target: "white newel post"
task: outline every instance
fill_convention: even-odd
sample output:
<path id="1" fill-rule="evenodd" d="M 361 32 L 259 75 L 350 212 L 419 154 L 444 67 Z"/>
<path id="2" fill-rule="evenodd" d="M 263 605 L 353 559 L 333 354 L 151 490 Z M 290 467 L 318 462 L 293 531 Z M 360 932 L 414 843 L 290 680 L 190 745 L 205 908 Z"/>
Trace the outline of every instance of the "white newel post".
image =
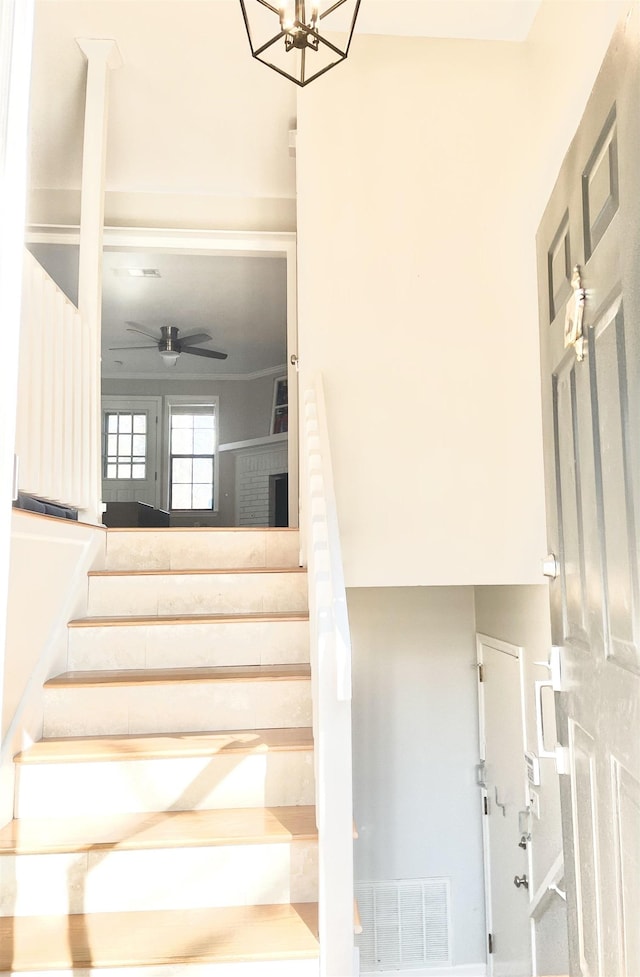
<path id="1" fill-rule="evenodd" d="M 87 521 L 100 523 L 102 514 L 101 443 L 101 335 L 102 265 L 108 110 L 109 72 L 123 63 L 116 41 L 110 39 L 76 39 L 87 60 L 87 73 L 84 130 L 80 233 L 78 307 L 83 325 L 89 334 L 91 373 L 85 380 L 89 387 L 90 410 L 82 436 L 90 455 L 90 484 L 88 494 L 89 506 L 80 516 Z"/>

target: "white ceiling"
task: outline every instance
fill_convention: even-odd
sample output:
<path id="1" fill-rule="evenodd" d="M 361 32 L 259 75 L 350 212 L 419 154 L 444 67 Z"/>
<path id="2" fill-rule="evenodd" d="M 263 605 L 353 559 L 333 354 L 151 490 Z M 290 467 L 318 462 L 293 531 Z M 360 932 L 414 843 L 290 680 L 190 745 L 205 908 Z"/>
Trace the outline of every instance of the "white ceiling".
<path id="1" fill-rule="evenodd" d="M 356 32 L 385 35 L 490 40 L 521 41 L 526 38 L 541 0 L 362 0 Z"/>

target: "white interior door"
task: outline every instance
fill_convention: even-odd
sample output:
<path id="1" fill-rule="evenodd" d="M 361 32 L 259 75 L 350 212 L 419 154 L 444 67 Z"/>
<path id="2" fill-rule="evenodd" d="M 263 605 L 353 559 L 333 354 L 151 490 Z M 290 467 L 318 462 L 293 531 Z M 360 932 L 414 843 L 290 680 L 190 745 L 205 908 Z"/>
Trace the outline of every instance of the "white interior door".
<path id="1" fill-rule="evenodd" d="M 102 400 L 102 502 L 142 502 L 158 507 L 160 486 L 158 465 L 160 448 L 160 397 L 124 397 L 104 396 Z"/>
<path id="2" fill-rule="evenodd" d="M 640 464 L 640 5 L 634 3 L 617 29 L 579 127 L 565 160 L 538 233 L 539 292 L 549 547 L 557 559 L 558 571 L 550 586 L 553 643 L 561 647 L 562 680 L 556 706 L 564 776 L 561 781 L 571 974 L 586 977 L 638 977 L 640 969 Z"/>
<path id="3" fill-rule="evenodd" d="M 487 906 L 489 974 L 499 977 L 528 977 L 531 973 L 531 954 L 528 879 L 529 874 L 527 849 L 520 846 L 526 827 L 527 786 L 524 759 L 524 724 L 520 648 L 479 634 L 477 640 L 480 729 L 480 754 L 479 781 L 482 795 L 485 880 Z"/>

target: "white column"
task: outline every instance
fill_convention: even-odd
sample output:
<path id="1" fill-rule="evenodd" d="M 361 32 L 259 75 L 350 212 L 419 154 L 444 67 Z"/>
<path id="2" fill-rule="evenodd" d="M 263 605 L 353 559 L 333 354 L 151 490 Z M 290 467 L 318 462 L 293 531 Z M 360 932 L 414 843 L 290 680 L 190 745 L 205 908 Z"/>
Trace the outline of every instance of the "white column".
<path id="1" fill-rule="evenodd" d="M 101 495 L 101 342 L 102 266 L 108 107 L 109 72 L 123 63 L 116 41 L 109 39 L 76 39 L 87 60 L 87 74 L 84 131 L 80 234 L 78 307 L 83 326 L 89 337 L 91 374 L 87 379 L 90 408 L 83 436 L 89 459 L 87 509 L 80 514 L 86 521 L 100 523 L 102 514 Z"/>
<path id="2" fill-rule="evenodd" d="M 0 4 L 0 215 L 0 319 L 3 334 L 7 338 L 0 361 L 0 718 L 3 705 L 3 680 L 5 668 L 5 640 L 10 558 L 11 518 L 14 464 L 14 437 L 16 418 L 18 364 L 27 174 L 28 118 L 33 29 L 33 0 L 3 0 Z M 3 788 L 2 777 L 14 775 L 8 768 L 0 771 L 0 798 L 11 799 L 13 791 Z M 13 815 L 4 803 L 0 803 L 0 826 Z"/>

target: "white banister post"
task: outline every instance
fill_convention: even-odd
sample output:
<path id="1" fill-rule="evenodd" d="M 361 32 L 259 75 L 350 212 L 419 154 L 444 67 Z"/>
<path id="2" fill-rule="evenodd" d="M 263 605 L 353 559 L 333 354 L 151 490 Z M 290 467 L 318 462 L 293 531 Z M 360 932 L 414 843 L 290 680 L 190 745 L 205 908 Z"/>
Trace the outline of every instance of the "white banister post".
<path id="1" fill-rule="evenodd" d="M 100 400 L 101 378 L 101 326 L 103 239 L 108 110 L 109 72 L 123 63 L 115 39 L 77 39 L 78 46 L 87 59 L 80 230 L 78 307 L 83 327 L 87 331 L 89 343 L 90 376 L 86 378 L 90 408 L 82 436 L 87 454 L 89 469 L 83 474 L 87 482 L 87 507 L 81 517 L 90 522 L 101 522 L 101 405 Z"/>

